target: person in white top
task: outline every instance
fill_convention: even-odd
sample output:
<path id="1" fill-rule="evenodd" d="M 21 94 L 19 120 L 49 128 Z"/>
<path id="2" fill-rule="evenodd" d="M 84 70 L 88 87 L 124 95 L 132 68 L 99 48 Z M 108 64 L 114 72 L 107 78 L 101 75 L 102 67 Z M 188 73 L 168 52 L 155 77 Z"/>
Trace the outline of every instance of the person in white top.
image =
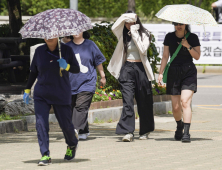
<path id="1" fill-rule="evenodd" d="M 218 23 L 221 24 L 222 24 L 222 0 L 219 0 L 217 1 L 213 3 L 212 3 L 211 7 L 217 9 L 218 15 Z"/>
<path id="2" fill-rule="evenodd" d="M 120 85 L 120 89 L 122 93 L 123 99 L 123 108 L 121 117 L 117 125 L 116 134 L 122 134 L 126 135 L 121 140 L 125 142 L 129 142 L 133 140 L 135 125 L 134 98 L 135 97 L 137 104 L 138 112 L 140 120 L 140 124 L 139 139 L 148 139 L 148 134 L 154 130 L 153 103 L 151 82 L 154 78 L 152 70 L 149 62 L 147 56 L 147 50 L 150 44 L 151 39 L 151 35 L 149 31 L 144 28 L 139 19 L 137 15 L 131 11 L 127 11 L 127 12 L 119 17 L 112 27 L 113 34 L 115 34 L 119 41 L 108 66 L 109 72 L 119 81 Z"/>

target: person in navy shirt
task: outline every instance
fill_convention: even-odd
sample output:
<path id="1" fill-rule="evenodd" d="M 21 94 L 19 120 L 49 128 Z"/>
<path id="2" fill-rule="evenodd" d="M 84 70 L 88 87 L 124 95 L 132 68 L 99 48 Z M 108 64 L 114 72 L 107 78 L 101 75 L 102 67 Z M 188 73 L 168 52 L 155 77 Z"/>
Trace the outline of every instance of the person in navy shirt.
<path id="1" fill-rule="evenodd" d="M 64 159 L 69 160 L 74 158 L 78 142 L 74 131 L 74 127 L 71 120 L 72 116 L 71 103 L 71 87 L 69 81 L 69 72 L 74 74 L 79 73 L 80 70 L 79 65 L 73 52 L 71 48 L 66 45 L 61 43 L 61 51 L 62 59 L 59 58 L 58 39 L 57 38 L 53 39 L 45 40 L 46 44 L 38 47 L 35 51 L 34 57 L 30 68 L 31 72 L 30 73 L 25 92 L 23 98 L 27 105 L 28 103 L 30 90 L 36 79 L 38 80 L 34 88 L 34 103 L 36 119 L 36 127 L 38 139 L 40 150 L 42 157 L 38 164 L 41 165 L 47 165 L 51 163 L 49 148 L 49 126 L 48 119 L 50 110 L 52 105 L 57 119 L 64 134 L 67 145 L 68 145 L 66 154 Z M 61 78 L 60 74 L 60 70 L 62 67 L 62 76 Z"/>
<path id="2" fill-rule="evenodd" d="M 70 38 L 74 39 L 66 44 L 71 47 L 76 57 L 80 67 L 80 73 L 77 74 L 69 73 L 70 83 L 71 84 L 72 102 L 73 114 L 72 119 L 73 123 L 79 134 L 79 139 L 85 139 L 89 136 L 88 120 L 87 122 L 88 115 L 88 111 L 94 94 L 96 89 L 97 74 L 96 69 L 97 69 L 101 77 L 100 84 L 105 87 L 106 82 L 105 75 L 103 69 L 102 63 L 106 60 L 104 56 L 96 45 L 93 41 L 89 40 L 90 36 L 88 32 L 86 31 L 78 35 L 74 35 Z"/>

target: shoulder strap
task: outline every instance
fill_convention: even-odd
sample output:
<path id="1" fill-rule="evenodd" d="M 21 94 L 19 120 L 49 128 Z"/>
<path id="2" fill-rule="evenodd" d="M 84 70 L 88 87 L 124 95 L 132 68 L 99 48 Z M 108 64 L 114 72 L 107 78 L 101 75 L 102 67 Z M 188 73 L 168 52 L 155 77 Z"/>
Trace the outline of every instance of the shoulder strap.
<path id="1" fill-rule="evenodd" d="M 180 50 L 182 46 L 182 44 L 180 43 L 176 50 L 171 58 L 169 62 L 170 63 L 174 60 Z M 186 36 L 185 34 L 186 40 L 187 38 L 190 34 L 190 32 L 187 32 Z"/>

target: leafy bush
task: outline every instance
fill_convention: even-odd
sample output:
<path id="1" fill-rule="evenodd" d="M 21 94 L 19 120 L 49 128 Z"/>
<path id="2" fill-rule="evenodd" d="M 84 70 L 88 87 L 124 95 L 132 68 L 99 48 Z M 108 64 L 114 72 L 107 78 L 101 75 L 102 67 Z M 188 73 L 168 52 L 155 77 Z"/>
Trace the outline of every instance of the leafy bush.
<path id="1" fill-rule="evenodd" d="M 96 89 L 95 93 L 92 99 L 92 102 L 105 101 L 118 99 L 122 99 L 122 92 L 121 94 L 120 90 L 116 90 L 112 88 L 112 86 L 107 87 L 105 88 L 101 86 L 100 87 Z M 166 94 L 166 87 L 167 86 L 163 85 L 160 86 L 156 83 L 152 85 L 152 91 L 153 95 L 162 95 Z"/>
<path id="2" fill-rule="evenodd" d="M 119 99 L 123 98 L 122 97 L 122 95 L 120 91 L 118 90 L 112 89 L 112 86 L 110 86 L 105 88 L 104 89 L 101 85 L 100 88 L 97 88 L 94 95 L 92 99 L 92 102 L 105 101 Z"/>
<path id="3" fill-rule="evenodd" d="M 95 42 L 95 43 L 103 54 L 105 56 L 106 60 L 103 64 L 104 70 L 106 77 L 107 83 L 106 87 L 112 86 L 113 89 L 118 89 L 119 87 L 118 81 L 108 72 L 107 67 L 114 51 L 117 43 L 117 39 L 113 33 L 112 34 L 111 28 L 113 24 L 111 24 L 108 22 L 101 22 L 100 26 L 99 24 L 97 24 L 95 25 L 92 30 L 89 30 L 91 37 L 90 39 Z M 99 80 L 100 76 L 98 76 L 98 78 Z M 102 24 L 104 25 L 101 25 Z"/>
<path id="4" fill-rule="evenodd" d="M 152 91 L 153 95 L 161 95 L 166 94 L 166 87 L 167 86 L 163 85 L 160 86 L 156 83 L 152 85 Z"/>
<path id="5" fill-rule="evenodd" d="M 20 115 L 16 116 L 11 116 L 4 113 L 1 113 L 0 116 L 0 123 L 1 121 L 10 120 L 14 120 L 21 119 Z"/>
<path id="6" fill-rule="evenodd" d="M 161 58 L 157 56 L 159 55 L 159 54 L 156 48 L 155 42 L 155 38 L 153 34 L 152 36 L 151 43 L 147 51 L 147 56 L 152 68 L 154 74 L 157 73 L 158 73 L 157 62 L 160 62 Z"/>
<path id="7" fill-rule="evenodd" d="M 4 24 L 0 25 L 0 37 L 10 37 L 11 35 L 9 24 Z"/>

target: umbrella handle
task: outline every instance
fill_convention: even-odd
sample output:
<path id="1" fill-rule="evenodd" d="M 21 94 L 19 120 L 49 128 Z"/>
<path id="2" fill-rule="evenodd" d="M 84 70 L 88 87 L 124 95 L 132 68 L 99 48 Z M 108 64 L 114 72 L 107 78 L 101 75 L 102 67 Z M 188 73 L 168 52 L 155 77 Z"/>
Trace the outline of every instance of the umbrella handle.
<path id="1" fill-rule="evenodd" d="M 59 52 L 60 60 L 62 58 L 61 55 L 61 48 L 59 38 L 58 36 L 58 44 Z M 62 77 L 62 69 L 60 67 L 60 77 Z"/>
<path id="2" fill-rule="evenodd" d="M 203 23 L 204 32 L 205 38 L 206 36 L 205 25 Z"/>
<path id="3" fill-rule="evenodd" d="M 58 44 L 59 52 L 60 60 L 62 58 L 61 55 L 61 49 L 59 37 L 58 38 Z"/>

